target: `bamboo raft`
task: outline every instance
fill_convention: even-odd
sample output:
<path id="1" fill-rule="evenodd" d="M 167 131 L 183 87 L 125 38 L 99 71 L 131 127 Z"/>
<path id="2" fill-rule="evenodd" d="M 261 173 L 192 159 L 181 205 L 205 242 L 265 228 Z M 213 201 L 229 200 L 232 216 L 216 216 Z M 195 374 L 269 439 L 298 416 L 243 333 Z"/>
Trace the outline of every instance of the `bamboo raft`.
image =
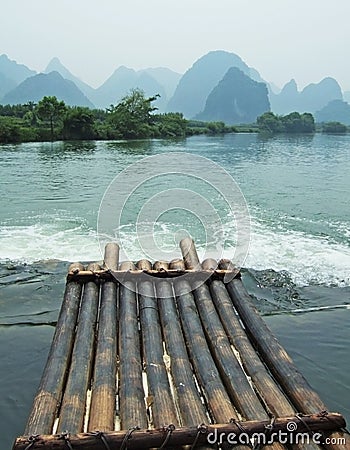
<path id="1" fill-rule="evenodd" d="M 344 418 L 340 414 L 327 412 L 327 408 L 294 365 L 291 359 L 273 335 L 255 308 L 241 280 L 239 271 L 227 260 L 207 259 L 200 264 L 193 240 L 185 239 L 180 243 L 183 258 L 169 262 L 158 261 L 153 264 L 146 260 L 119 263 L 119 248 L 117 244 L 107 244 L 103 264 L 92 263 L 86 268 L 77 262 L 69 267 L 64 297 L 47 362 L 23 435 L 14 441 L 13 450 L 54 450 L 64 449 L 98 450 L 168 448 L 230 448 L 234 445 L 239 449 L 257 448 L 256 432 L 267 438 L 263 443 L 275 450 L 287 448 L 315 450 L 321 444 L 328 449 L 350 449 Z M 297 432 L 321 438 L 308 442 L 295 440 Z M 278 433 L 283 433 L 287 440 L 278 442 Z"/>

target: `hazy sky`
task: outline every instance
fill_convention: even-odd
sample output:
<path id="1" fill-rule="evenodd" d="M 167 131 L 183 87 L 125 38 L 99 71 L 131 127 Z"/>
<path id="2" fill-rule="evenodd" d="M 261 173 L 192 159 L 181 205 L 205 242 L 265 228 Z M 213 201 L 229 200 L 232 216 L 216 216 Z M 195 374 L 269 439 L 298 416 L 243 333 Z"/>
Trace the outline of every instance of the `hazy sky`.
<path id="1" fill-rule="evenodd" d="M 165 66 L 182 73 L 191 66 L 196 59 L 212 50 L 221 49 L 236 53 L 249 65 L 257 69 L 263 78 L 281 86 L 294 77 L 300 88 L 311 82 L 317 82 L 327 76 L 335 77 L 345 90 L 350 90 L 350 0 L 173 0 L 0 0 L 0 52 L 38 71 L 43 70 L 52 57 L 57 56 L 73 73 L 94 86 L 101 84 L 118 66 L 123 65 L 137 69 L 149 67 Z"/>

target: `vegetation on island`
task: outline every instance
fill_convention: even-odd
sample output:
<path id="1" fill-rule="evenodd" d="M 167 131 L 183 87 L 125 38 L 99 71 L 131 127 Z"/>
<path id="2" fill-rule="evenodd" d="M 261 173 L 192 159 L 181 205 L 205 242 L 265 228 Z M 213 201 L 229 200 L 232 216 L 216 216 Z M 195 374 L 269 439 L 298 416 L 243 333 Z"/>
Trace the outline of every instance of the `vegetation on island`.
<path id="1" fill-rule="evenodd" d="M 338 122 L 330 122 L 322 124 L 322 131 L 323 133 L 334 134 L 343 134 L 347 133 L 348 128 L 347 127 L 345 124 Z"/>
<path id="2" fill-rule="evenodd" d="M 257 122 L 260 132 L 263 132 L 271 134 L 282 133 L 314 133 L 316 129 L 313 115 L 310 113 L 305 113 L 301 114 L 297 112 L 293 112 L 287 115 L 283 116 L 278 116 L 271 112 L 267 112 L 257 118 Z"/>
<path id="3" fill-rule="evenodd" d="M 196 123 L 186 120 L 181 113 L 165 113 L 159 114 L 153 104 L 158 96 L 146 97 L 143 91 L 134 88 L 130 93 L 123 98 L 117 105 L 112 105 L 104 110 L 78 106 L 74 107 L 68 106 L 54 96 L 45 96 L 36 105 L 33 101 L 22 105 L 0 105 L 0 142 L 5 143 L 57 140 L 91 140 L 162 138 L 186 137 L 195 134 L 217 134 L 235 131 L 234 127 L 228 127 L 222 122 L 207 123 L 203 122 Z"/>
<path id="4" fill-rule="evenodd" d="M 267 134 L 280 134 L 278 133 L 295 134 L 314 133 L 317 131 L 330 134 L 343 134 L 347 133 L 349 129 L 345 124 L 338 122 L 331 122 L 319 123 L 316 125 L 313 115 L 310 113 L 305 113 L 301 114 L 296 111 L 284 116 L 283 115 L 279 116 L 271 112 L 267 112 L 257 118 L 257 124 L 259 132 Z"/>

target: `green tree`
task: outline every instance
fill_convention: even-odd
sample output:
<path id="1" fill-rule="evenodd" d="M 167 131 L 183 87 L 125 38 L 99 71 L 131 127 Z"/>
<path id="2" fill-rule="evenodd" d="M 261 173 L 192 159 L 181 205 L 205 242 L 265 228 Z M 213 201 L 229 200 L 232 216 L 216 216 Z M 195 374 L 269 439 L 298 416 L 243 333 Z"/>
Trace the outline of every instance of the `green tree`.
<path id="1" fill-rule="evenodd" d="M 219 134 L 223 134 L 227 129 L 224 122 L 220 121 L 215 121 L 217 122 L 209 122 L 207 125 L 209 135 L 210 134 L 214 135 Z"/>
<path id="2" fill-rule="evenodd" d="M 339 122 L 326 122 L 328 123 L 324 123 L 322 127 L 322 132 L 326 133 L 330 133 L 343 134 L 347 132 L 347 126 Z"/>
<path id="3" fill-rule="evenodd" d="M 54 136 L 54 126 L 58 120 L 62 119 L 65 112 L 67 108 L 64 102 L 59 100 L 54 96 L 46 96 L 41 99 L 35 109 L 37 116 L 41 119 L 48 122 L 50 126 L 51 140 L 53 140 Z"/>
<path id="4" fill-rule="evenodd" d="M 293 112 L 285 116 L 282 116 L 281 119 L 283 125 L 286 133 L 309 133 L 315 131 L 315 126 L 314 119 L 311 113 L 307 113 L 301 114 L 297 112 Z"/>
<path id="5" fill-rule="evenodd" d="M 260 131 L 264 132 L 273 133 L 311 133 L 315 132 L 315 124 L 313 115 L 309 113 L 305 113 L 301 114 L 297 112 L 293 112 L 287 115 L 283 116 L 276 116 L 273 112 L 268 112 L 257 118 L 257 122 Z"/>
<path id="6" fill-rule="evenodd" d="M 20 124 L 18 123 L 18 119 L 11 117 L 2 116 L 4 117 L 0 117 L 0 143 L 13 143 L 21 141 Z"/>
<path id="7" fill-rule="evenodd" d="M 261 132 L 270 133 L 280 133 L 284 131 L 284 127 L 282 123 L 281 122 L 280 118 L 273 113 L 271 112 L 266 112 L 257 118 L 257 122 L 259 129 Z"/>
<path id="8" fill-rule="evenodd" d="M 108 121 L 117 137 L 126 138 L 141 138 L 150 137 L 152 134 L 151 126 L 154 118 L 152 113 L 158 108 L 152 107 L 152 102 L 156 100 L 159 95 L 147 98 L 142 90 L 138 89 L 133 89 L 128 95 L 124 97 L 118 105 L 112 106 L 108 111 Z"/>
<path id="9" fill-rule="evenodd" d="M 303 113 L 301 116 L 302 123 L 302 127 L 303 133 L 314 133 L 316 128 L 315 125 L 315 121 L 313 115 L 310 113 Z"/>
<path id="10" fill-rule="evenodd" d="M 187 129 L 187 120 L 184 118 L 182 113 L 166 113 L 162 114 L 158 114 L 154 116 L 154 132 L 153 130 L 154 137 L 163 137 L 167 138 L 176 137 L 185 137 Z"/>
<path id="11" fill-rule="evenodd" d="M 95 120 L 93 111 L 88 108 L 84 107 L 74 107 L 68 109 L 64 117 L 63 122 L 63 133 L 65 139 L 89 139 L 94 138 L 95 134 L 94 129 Z"/>

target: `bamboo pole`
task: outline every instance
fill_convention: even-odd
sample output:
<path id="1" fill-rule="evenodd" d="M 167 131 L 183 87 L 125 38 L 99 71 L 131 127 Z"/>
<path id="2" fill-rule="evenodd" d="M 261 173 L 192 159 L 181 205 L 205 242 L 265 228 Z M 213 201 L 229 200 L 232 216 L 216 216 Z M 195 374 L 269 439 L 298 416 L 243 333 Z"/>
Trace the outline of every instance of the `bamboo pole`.
<path id="1" fill-rule="evenodd" d="M 174 278 L 182 275 L 186 275 L 186 278 L 189 279 L 206 280 L 210 278 L 214 278 L 226 280 L 230 276 L 232 278 L 238 274 L 237 269 L 233 272 L 219 269 L 202 270 L 184 269 L 177 268 L 165 269 L 165 264 L 163 263 L 159 266 L 159 270 L 151 269 L 149 270 L 145 268 L 141 269 L 137 269 L 132 263 L 128 262 L 129 263 L 121 263 L 125 270 L 109 271 L 110 270 L 88 271 L 80 271 L 76 273 L 69 273 L 67 276 L 67 281 L 85 282 L 92 281 L 112 281 L 116 280 L 121 282 L 129 280 L 136 282 L 140 280 L 146 280 L 149 275 L 153 276 L 155 278 Z"/>
<path id="2" fill-rule="evenodd" d="M 120 314 L 119 327 L 119 356 L 120 360 L 119 365 L 119 397 L 121 428 L 126 429 L 138 426 L 143 429 L 148 428 L 148 423 L 146 409 L 145 395 L 142 382 L 142 366 L 140 338 L 138 327 L 138 322 L 136 293 L 136 288 L 133 282 L 128 281 L 120 285 L 120 295 L 119 310 Z"/>
<path id="3" fill-rule="evenodd" d="M 221 377 L 230 396 L 236 407 L 246 420 L 255 418 L 262 420 L 267 418 L 267 414 L 259 401 L 250 385 L 246 376 L 233 352 L 215 308 L 208 287 L 204 284 L 200 285 L 196 282 L 196 288 L 194 292 L 195 303 L 197 308 L 212 356 L 219 370 Z M 186 267 L 198 266 L 195 254 L 192 252 L 185 261 Z M 213 260 L 206 261 L 206 266 L 212 266 Z M 195 250 L 193 242 L 191 247 Z"/>
<path id="4" fill-rule="evenodd" d="M 116 367 L 117 345 L 117 284 L 112 281 L 107 281 L 101 284 L 101 299 L 95 360 L 93 378 L 91 397 L 91 401 L 88 430 L 114 431 L 116 396 Z M 110 243 L 105 246 L 104 265 L 111 270 L 117 270 L 119 257 L 119 246 L 114 243 Z"/>
<path id="5" fill-rule="evenodd" d="M 219 424 L 203 426 L 199 429 L 195 427 L 183 427 L 173 430 L 170 435 L 166 429 L 144 430 L 135 430 L 127 441 L 127 449 L 132 450 L 144 450 L 148 448 L 160 448 L 168 437 L 167 448 L 172 447 L 178 448 L 185 445 L 192 445 L 196 440 L 197 444 L 206 444 L 210 443 L 214 445 L 224 442 L 233 445 L 237 448 L 236 443 L 243 442 L 248 443 L 250 438 L 259 435 L 262 443 L 278 439 L 282 436 L 289 443 L 293 444 L 301 433 L 305 440 L 308 434 L 317 433 L 312 439 L 318 439 L 322 442 L 324 438 L 320 431 L 327 433 L 331 430 L 339 429 L 345 426 L 345 420 L 341 415 L 329 412 L 327 416 L 313 415 L 300 418 L 294 416 L 290 417 L 276 418 L 271 432 L 266 431 L 270 425 L 270 421 L 248 421 L 239 423 Z M 124 448 L 125 441 L 128 431 L 117 431 L 103 434 L 82 433 L 64 437 L 60 435 L 39 436 L 32 440 L 31 450 L 37 450 L 45 448 L 45 450 L 64 450 L 68 448 L 67 443 L 75 450 L 104 450 L 109 447 L 118 450 Z M 27 437 L 20 437 L 15 442 L 12 450 L 26 450 L 30 443 Z M 290 424 L 294 424 L 298 427 L 293 430 Z"/>
<path id="6" fill-rule="evenodd" d="M 284 416 L 291 415 L 296 412 L 288 399 L 277 385 L 256 352 L 240 322 L 240 320 L 233 307 L 232 302 L 224 285 L 221 281 L 215 280 L 210 285 L 212 297 L 226 332 L 235 348 L 239 352 L 242 363 L 246 371 L 252 379 L 259 395 L 271 413 L 278 416 Z"/>
<path id="7" fill-rule="evenodd" d="M 184 271 L 185 269 L 185 264 L 183 259 L 179 259 L 178 258 L 171 260 L 169 264 L 169 269 L 174 270 Z"/>
<path id="8" fill-rule="evenodd" d="M 178 423 L 175 406 L 172 398 L 166 369 L 163 358 L 163 351 L 162 338 L 157 305 L 157 300 L 154 294 L 154 288 L 152 283 L 146 281 L 138 285 L 141 328 L 143 347 L 143 352 L 146 369 L 149 393 L 148 398 L 148 404 L 151 408 L 154 427 L 159 427 L 171 424 L 177 425 Z"/>
<path id="9" fill-rule="evenodd" d="M 227 289 L 234 305 L 239 314 L 250 337 L 256 348 L 263 358 L 269 369 L 278 381 L 280 385 L 294 405 L 296 409 L 305 414 L 313 414 L 327 409 L 325 405 L 303 376 L 298 370 L 290 357 L 278 341 L 259 314 L 253 304 L 249 295 L 240 279 L 234 279 L 227 284 Z M 330 449 L 350 449 L 350 444 L 344 446 L 339 444 L 327 444 L 326 447 Z M 342 433 L 333 433 L 332 438 L 337 439 L 342 437 Z"/>
<path id="10" fill-rule="evenodd" d="M 124 261 L 120 263 L 119 268 L 122 271 L 133 271 L 137 269 L 135 265 L 132 261 Z"/>
<path id="11" fill-rule="evenodd" d="M 227 422 L 232 418 L 238 419 L 238 416 L 225 389 L 218 371 L 208 347 L 207 343 L 189 283 L 183 280 L 179 280 L 174 282 L 175 291 L 184 335 L 189 353 L 196 375 L 206 399 L 209 409 L 216 422 L 222 423 Z"/>
<path id="12" fill-rule="evenodd" d="M 83 429 L 86 403 L 87 390 L 89 386 L 92 366 L 95 332 L 98 305 L 99 291 L 99 286 L 93 282 L 88 282 L 84 287 L 83 297 L 79 314 L 76 334 L 76 338 L 72 354 L 72 358 L 68 377 L 59 417 L 58 432 L 80 433 Z M 98 270 L 97 264 L 90 264 L 88 270 Z"/>
<path id="13" fill-rule="evenodd" d="M 157 271 L 164 271 L 168 270 L 169 267 L 169 263 L 166 261 L 156 261 L 153 265 L 153 269 Z"/>
<path id="14" fill-rule="evenodd" d="M 180 241 L 180 246 L 186 268 L 196 270 L 200 270 L 201 266 L 195 246 L 194 241 L 190 238 L 185 238 Z"/>
<path id="15" fill-rule="evenodd" d="M 188 356 L 185 343 L 180 324 L 172 287 L 170 283 L 166 281 L 159 281 L 156 285 L 158 304 L 163 332 L 167 353 L 170 358 L 171 373 L 176 391 L 176 394 L 182 419 L 181 424 L 187 426 L 194 426 L 208 421 L 205 408 L 201 400 L 199 392 L 195 384 L 193 376 L 193 371 Z"/>
<path id="16" fill-rule="evenodd" d="M 75 334 L 75 330 L 81 295 L 82 288 L 81 283 L 72 281 L 66 284 L 65 292 L 50 350 L 40 383 L 25 429 L 25 434 L 29 435 L 42 434 L 50 434 L 58 411 L 66 378 L 66 374 L 74 342 Z M 69 271 L 82 270 L 85 268 L 79 263 L 70 264 Z"/>
<path id="17" fill-rule="evenodd" d="M 259 357 L 246 334 L 234 309 L 230 298 L 223 282 L 215 280 L 210 285 L 210 289 L 214 303 L 226 332 L 235 348 L 239 353 L 244 369 L 251 378 L 260 398 L 270 413 L 275 416 L 289 416 L 295 414 L 295 411 L 287 397 L 284 394 L 271 376 L 266 367 Z M 311 442 L 303 445 L 296 445 L 295 448 L 312 449 L 318 449 L 317 445 Z"/>
<path id="18" fill-rule="evenodd" d="M 141 270 L 145 270 L 147 271 L 152 270 L 152 266 L 151 262 L 145 259 L 141 259 L 143 260 L 139 260 L 136 265 L 137 269 Z"/>
<path id="19" fill-rule="evenodd" d="M 195 302 L 199 312 L 209 347 L 223 381 L 228 392 L 238 411 L 242 414 L 245 419 L 251 420 L 256 418 L 260 420 L 268 419 L 268 415 L 259 401 L 249 383 L 236 357 L 233 352 L 215 308 L 212 301 L 209 290 L 206 284 L 197 282 L 192 284 L 194 291 Z M 198 267 L 195 253 L 192 252 L 185 261 L 186 266 Z M 283 450 L 283 445 L 277 442 L 272 444 L 271 448 Z M 204 264 L 210 268 L 213 264 L 213 260 L 208 260 Z M 214 266 L 218 265 L 215 260 Z M 195 250 L 194 242 L 193 247 Z"/>
<path id="20" fill-rule="evenodd" d="M 205 270 L 217 270 L 218 268 L 218 264 L 217 260 L 216 260 L 212 258 L 206 258 L 202 263 L 202 268 Z"/>
<path id="21" fill-rule="evenodd" d="M 251 420 L 255 419 L 262 420 L 268 419 L 267 413 L 257 397 L 232 349 L 214 305 L 207 285 L 203 284 L 195 289 L 194 294 L 195 300 L 210 349 L 226 388 L 235 406 L 243 417 L 247 420 Z"/>

